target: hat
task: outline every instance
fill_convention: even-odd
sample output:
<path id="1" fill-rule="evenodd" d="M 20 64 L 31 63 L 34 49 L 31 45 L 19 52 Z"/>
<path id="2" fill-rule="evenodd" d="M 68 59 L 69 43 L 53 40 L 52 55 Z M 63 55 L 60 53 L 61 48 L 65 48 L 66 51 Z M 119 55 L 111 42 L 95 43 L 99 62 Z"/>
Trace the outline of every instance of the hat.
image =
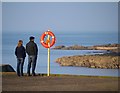
<path id="1" fill-rule="evenodd" d="M 35 38 L 33 37 L 32 35 L 29 39 L 31 40 Z"/>

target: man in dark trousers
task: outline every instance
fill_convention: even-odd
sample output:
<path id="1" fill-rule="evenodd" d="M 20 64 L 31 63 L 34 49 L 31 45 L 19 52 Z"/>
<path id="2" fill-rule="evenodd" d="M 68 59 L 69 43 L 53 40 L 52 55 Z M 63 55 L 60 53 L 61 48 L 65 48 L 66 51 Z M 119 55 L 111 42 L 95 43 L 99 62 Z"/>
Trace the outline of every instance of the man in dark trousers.
<path id="1" fill-rule="evenodd" d="M 31 66 L 32 64 L 32 75 L 35 76 L 36 74 L 35 73 L 36 63 L 37 59 L 38 49 L 37 45 L 34 41 L 35 38 L 32 36 L 29 38 L 30 40 L 26 45 L 26 51 L 28 55 L 28 65 L 27 72 L 28 76 L 30 76 L 30 72 Z"/>

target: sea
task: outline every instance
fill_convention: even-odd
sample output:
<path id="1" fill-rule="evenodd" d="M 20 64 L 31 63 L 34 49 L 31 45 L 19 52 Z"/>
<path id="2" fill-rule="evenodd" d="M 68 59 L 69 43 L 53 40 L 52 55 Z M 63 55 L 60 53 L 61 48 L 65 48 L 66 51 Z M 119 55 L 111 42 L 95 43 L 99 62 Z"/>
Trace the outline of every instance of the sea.
<path id="1" fill-rule="evenodd" d="M 109 76 L 118 77 L 118 69 L 102 69 L 94 68 L 80 67 L 62 66 L 55 62 L 56 59 L 64 56 L 83 55 L 88 55 L 103 54 L 107 52 L 108 51 L 102 50 L 54 50 L 52 49 L 53 47 L 62 45 L 69 46 L 75 45 L 90 46 L 96 45 L 109 44 L 118 43 L 118 34 L 113 32 L 113 33 L 75 33 L 60 33 L 52 32 L 55 34 L 56 38 L 56 43 L 55 43 L 50 50 L 50 74 L 59 74 L 76 75 L 95 76 Z M 3 31 L 2 34 L 2 64 L 10 64 L 14 69 L 16 71 L 17 60 L 15 54 L 15 49 L 17 45 L 18 40 L 22 39 L 23 41 L 23 45 L 25 46 L 28 41 L 29 43 L 29 38 L 30 36 L 34 36 L 35 37 L 35 41 L 38 46 L 38 57 L 36 67 L 36 73 L 47 73 L 47 64 L 48 50 L 42 46 L 40 42 L 40 38 L 42 34 L 41 32 L 17 32 Z M 28 60 L 28 56 L 27 56 L 24 63 L 24 73 L 28 72 L 27 71 Z"/>

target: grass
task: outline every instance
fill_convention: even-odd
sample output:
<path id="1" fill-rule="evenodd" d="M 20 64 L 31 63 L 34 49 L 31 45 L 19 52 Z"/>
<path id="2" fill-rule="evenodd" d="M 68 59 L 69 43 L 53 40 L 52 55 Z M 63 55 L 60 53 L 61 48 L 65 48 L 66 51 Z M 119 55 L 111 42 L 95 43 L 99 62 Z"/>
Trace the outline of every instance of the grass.
<path id="1" fill-rule="evenodd" d="M 51 74 L 49 75 L 54 77 L 55 76 L 59 77 L 64 76 L 77 77 L 89 77 L 102 78 L 116 78 L 116 79 L 120 78 L 120 77 L 106 76 L 93 76 L 79 75 L 75 75 L 61 74 Z M 5 76 L 16 76 L 16 72 L 0 72 L 0 75 Z M 45 73 L 37 73 L 38 76 L 47 76 L 47 74 Z M 25 72 L 25 77 L 27 75 Z"/>

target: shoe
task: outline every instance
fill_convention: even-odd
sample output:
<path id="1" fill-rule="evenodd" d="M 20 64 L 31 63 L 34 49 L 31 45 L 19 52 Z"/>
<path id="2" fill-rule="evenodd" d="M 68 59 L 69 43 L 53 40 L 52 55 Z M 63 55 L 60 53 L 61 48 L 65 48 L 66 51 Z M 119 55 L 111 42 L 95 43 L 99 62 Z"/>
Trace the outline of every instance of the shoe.
<path id="1" fill-rule="evenodd" d="M 27 76 L 32 76 L 29 74 L 27 74 Z"/>
<path id="2" fill-rule="evenodd" d="M 24 76 L 24 74 L 21 74 L 21 76 Z"/>
<path id="3" fill-rule="evenodd" d="M 20 77 L 20 75 L 17 76 Z"/>
<path id="4" fill-rule="evenodd" d="M 32 74 L 32 76 L 36 76 L 36 74 Z"/>
<path id="5" fill-rule="evenodd" d="M 20 77 L 20 74 L 18 74 L 16 75 Z"/>

